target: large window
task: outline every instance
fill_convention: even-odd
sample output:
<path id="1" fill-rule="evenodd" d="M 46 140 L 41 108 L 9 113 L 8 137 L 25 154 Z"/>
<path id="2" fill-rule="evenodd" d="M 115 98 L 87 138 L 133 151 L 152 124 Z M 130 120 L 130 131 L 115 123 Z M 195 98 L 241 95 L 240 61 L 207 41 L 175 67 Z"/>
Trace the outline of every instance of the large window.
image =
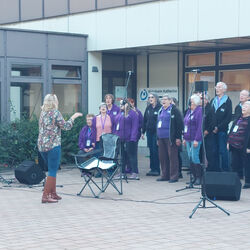
<path id="1" fill-rule="evenodd" d="M 204 53 L 200 54 L 192 54 L 186 55 L 186 67 L 206 66 L 214 66 L 215 64 L 215 53 Z"/>
<path id="2" fill-rule="evenodd" d="M 239 94 L 242 89 L 250 90 L 250 69 L 247 70 L 228 70 L 220 71 L 220 80 L 226 83 L 227 83 L 228 88 L 228 92 L 227 93 L 230 97 L 232 101 L 234 107 L 238 104 L 239 100 Z"/>
<path id="3" fill-rule="evenodd" d="M 75 112 L 82 111 L 81 108 L 81 85 L 79 84 L 53 84 L 53 92 L 57 95 L 59 102 L 59 110 L 64 114 L 71 114 Z"/>
<path id="4" fill-rule="evenodd" d="M 220 64 L 223 65 L 241 64 L 250 64 L 250 50 L 242 50 L 238 51 L 239 50 L 235 51 L 225 51 L 220 53 Z"/>
<path id="5" fill-rule="evenodd" d="M 42 102 L 42 84 L 40 83 L 11 83 L 10 90 L 10 117 L 11 121 L 22 118 L 23 117 L 31 119 L 34 116 L 39 117 L 40 113 L 40 109 Z"/>

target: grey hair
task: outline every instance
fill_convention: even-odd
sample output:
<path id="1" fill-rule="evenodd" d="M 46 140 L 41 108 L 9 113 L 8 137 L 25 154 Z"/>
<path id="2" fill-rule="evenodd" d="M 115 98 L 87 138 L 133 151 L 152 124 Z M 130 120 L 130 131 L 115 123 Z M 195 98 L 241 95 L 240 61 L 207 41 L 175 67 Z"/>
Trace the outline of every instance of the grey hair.
<path id="1" fill-rule="evenodd" d="M 243 104 L 246 104 L 250 106 L 250 101 L 247 101 Z"/>
<path id="2" fill-rule="evenodd" d="M 201 99 L 197 94 L 193 94 L 190 99 L 191 100 L 193 101 L 196 106 L 200 105 L 201 101 Z"/>
<path id="3" fill-rule="evenodd" d="M 216 86 L 219 84 L 221 84 L 224 90 L 227 90 L 227 84 L 223 82 L 217 82 Z"/>
<path id="4" fill-rule="evenodd" d="M 107 109 L 107 107 L 106 103 L 102 102 L 101 104 L 100 102 L 99 109 L 103 106 L 105 106 Z"/>
<path id="5" fill-rule="evenodd" d="M 172 98 L 167 94 L 165 94 L 161 97 L 163 98 L 167 98 L 168 100 L 172 100 Z"/>

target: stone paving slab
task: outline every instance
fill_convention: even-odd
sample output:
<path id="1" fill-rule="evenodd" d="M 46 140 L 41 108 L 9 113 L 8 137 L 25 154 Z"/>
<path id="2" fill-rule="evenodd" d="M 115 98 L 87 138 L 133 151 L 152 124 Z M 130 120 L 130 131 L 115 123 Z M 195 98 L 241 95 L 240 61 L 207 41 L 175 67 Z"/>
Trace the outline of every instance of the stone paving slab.
<path id="1" fill-rule="evenodd" d="M 83 182 L 79 170 L 71 167 L 63 168 L 58 174 L 58 184 L 62 184 L 64 188 L 58 188 L 58 193 L 64 198 L 57 204 L 41 204 L 42 187 L 36 187 L 30 188 L 19 183 L 15 183 L 8 187 L 0 183 L 0 249 L 12 249 L 61 249 L 69 250 L 80 249 L 96 250 L 103 249 L 117 249 L 121 250 L 134 249 L 168 249 L 172 250 L 193 249 L 234 249 L 250 249 L 250 190 L 242 190 L 241 200 L 236 202 L 228 201 L 216 201 L 216 203 L 232 213 L 229 217 L 217 208 L 199 209 L 191 220 L 188 216 L 200 198 L 200 192 L 196 190 L 188 190 L 176 193 L 176 189 L 183 188 L 188 178 L 186 174 L 178 183 L 156 182 L 154 177 L 146 177 L 145 174 L 148 169 L 148 158 L 141 154 L 139 161 L 141 180 L 127 183 L 123 182 L 124 194 L 119 196 L 110 186 L 100 199 L 92 198 L 88 189 L 83 193 L 84 197 L 75 195 L 81 189 Z M 3 173 L 6 178 L 14 177 L 12 173 Z"/>

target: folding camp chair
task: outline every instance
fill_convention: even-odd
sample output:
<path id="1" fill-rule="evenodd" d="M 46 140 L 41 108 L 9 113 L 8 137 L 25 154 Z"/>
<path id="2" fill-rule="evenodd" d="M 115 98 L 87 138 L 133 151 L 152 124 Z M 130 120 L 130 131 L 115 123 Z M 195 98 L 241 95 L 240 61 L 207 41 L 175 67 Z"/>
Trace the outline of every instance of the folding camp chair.
<path id="1" fill-rule="evenodd" d="M 113 186 L 113 187 L 121 196 L 122 192 L 122 173 L 121 168 L 120 149 L 120 140 L 118 136 L 113 134 L 105 134 L 101 136 L 101 145 L 102 151 L 101 156 L 97 157 L 92 157 L 91 159 L 79 164 L 78 157 L 82 155 L 75 155 L 75 161 L 77 166 L 80 170 L 85 183 L 81 190 L 77 195 L 81 195 L 81 194 L 87 185 L 95 198 L 99 198 L 102 192 L 105 192 L 109 185 Z M 97 183 L 94 179 L 96 172 L 100 173 L 101 177 L 101 183 Z M 119 176 L 118 180 L 120 184 L 120 187 L 117 186 L 114 180 L 115 175 L 117 178 L 117 174 Z M 98 193 L 95 192 L 91 185 L 91 182 L 97 189 Z"/>

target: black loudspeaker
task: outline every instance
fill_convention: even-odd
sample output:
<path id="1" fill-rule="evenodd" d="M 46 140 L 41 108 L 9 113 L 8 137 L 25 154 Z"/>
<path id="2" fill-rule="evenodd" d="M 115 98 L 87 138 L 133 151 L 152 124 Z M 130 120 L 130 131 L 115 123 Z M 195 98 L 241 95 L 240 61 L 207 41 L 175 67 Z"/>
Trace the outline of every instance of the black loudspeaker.
<path id="1" fill-rule="evenodd" d="M 195 91 L 200 92 L 208 91 L 208 81 L 195 81 Z"/>
<path id="2" fill-rule="evenodd" d="M 242 184 L 241 183 L 238 174 L 233 172 L 207 172 L 205 178 L 206 181 L 205 188 L 207 196 L 211 199 L 222 200 L 226 200 L 237 201 L 240 199 L 241 191 Z"/>
<path id="3" fill-rule="evenodd" d="M 45 173 L 43 171 L 39 166 L 40 165 L 35 164 L 35 162 L 31 161 L 23 161 L 15 170 L 15 178 L 21 183 L 29 185 L 39 184 L 45 177 Z"/>

